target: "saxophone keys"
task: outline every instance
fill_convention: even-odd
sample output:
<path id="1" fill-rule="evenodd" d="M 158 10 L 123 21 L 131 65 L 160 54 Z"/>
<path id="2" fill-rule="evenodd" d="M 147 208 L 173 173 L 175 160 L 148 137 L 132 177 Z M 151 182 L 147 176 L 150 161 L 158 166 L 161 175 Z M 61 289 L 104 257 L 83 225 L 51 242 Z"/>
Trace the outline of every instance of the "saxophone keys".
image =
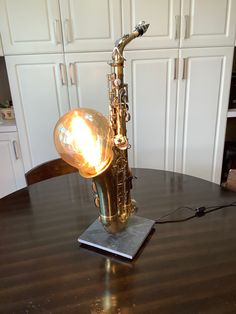
<path id="1" fill-rule="evenodd" d="M 126 116 L 126 122 L 129 122 L 131 118 L 131 117 L 130 113 L 127 113 Z"/>
<path id="2" fill-rule="evenodd" d="M 94 203 L 97 208 L 100 208 L 100 200 L 97 194 L 94 199 Z"/>
<path id="3" fill-rule="evenodd" d="M 100 208 L 100 200 L 98 194 L 96 185 L 94 181 L 93 181 L 91 185 L 93 193 L 94 193 L 94 203 L 97 208 Z"/>
<path id="4" fill-rule="evenodd" d="M 120 86 L 121 84 L 121 80 L 119 79 L 115 79 L 113 82 L 116 87 Z"/>
<path id="5" fill-rule="evenodd" d="M 96 194 L 97 194 L 97 190 L 95 182 L 93 180 L 91 187 L 92 187 L 92 191 Z"/>
<path id="6" fill-rule="evenodd" d="M 118 149 L 119 148 L 120 150 L 124 150 L 128 148 L 129 143 L 128 142 L 128 138 L 127 140 L 126 136 L 120 135 L 116 135 L 114 138 L 114 143 Z"/>

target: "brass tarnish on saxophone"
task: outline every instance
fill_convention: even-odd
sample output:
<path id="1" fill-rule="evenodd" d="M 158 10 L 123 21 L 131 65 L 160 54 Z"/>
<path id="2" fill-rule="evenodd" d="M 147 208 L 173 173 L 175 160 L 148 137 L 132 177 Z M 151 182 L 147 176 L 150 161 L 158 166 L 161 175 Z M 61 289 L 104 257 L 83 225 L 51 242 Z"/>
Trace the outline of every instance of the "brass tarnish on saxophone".
<path id="1" fill-rule="evenodd" d="M 107 232 L 112 233 L 116 233 L 122 231 L 126 226 L 128 219 L 135 209 L 135 201 L 131 199 L 132 180 L 133 178 L 128 163 L 128 150 L 130 146 L 128 141 L 127 134 L 126 124 L 130 119 L 128 103 L 128 85 L 124 84 L 123 73 L 124 63 L 125 59 L 123 55 L 123 51 L 127 44 L 137 37 L 142 36 L 146 31 L 149 25 L 144 22 L 140 22 L 135 28 L 132 33 L 125 35 L 116 41 L 114 49 L 112 53 L 111 72 L 108 76 L 109 96 L 109 120 L 114 133 L 113 161 L 107 170 L 99 175 L 93 178 L 93 190 L 95 194 L 95 205 L 100 208 L 100 220 Z"/>

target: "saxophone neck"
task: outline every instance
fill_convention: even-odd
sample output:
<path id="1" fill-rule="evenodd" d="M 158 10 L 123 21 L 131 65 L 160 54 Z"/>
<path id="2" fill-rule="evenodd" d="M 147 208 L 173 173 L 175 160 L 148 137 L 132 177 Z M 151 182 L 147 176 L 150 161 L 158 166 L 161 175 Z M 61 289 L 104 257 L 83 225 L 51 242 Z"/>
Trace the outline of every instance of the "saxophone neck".
<path id="1" fill-rule="evenodd" d="M 124 49 L 126 46 L 128 44 L 134 39 L 137 37 L 142 36 L 147 30 L 149 26 L 149 24 L 147 24 L 143 21 L 138 23 L 130 34 L 127 34 L 122 37 L 115 42 L 115 46 L 112 55 L 112 59 L 114 64 L 119 65 L 123 65 L 124 60 L 123 53 Z"/>

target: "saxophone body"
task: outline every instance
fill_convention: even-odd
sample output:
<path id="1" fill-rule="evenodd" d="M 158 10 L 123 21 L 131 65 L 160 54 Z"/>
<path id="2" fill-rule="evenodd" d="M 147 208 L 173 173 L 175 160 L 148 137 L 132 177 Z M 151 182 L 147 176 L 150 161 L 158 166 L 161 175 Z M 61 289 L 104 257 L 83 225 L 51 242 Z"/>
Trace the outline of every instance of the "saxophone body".
<path id="1" fill-rule="evenodd" d="M 123 55 L 124 49 L 128 43 L 137 37 L 142 36 L 146 31 L 149 25 L 141 21 L 135 28 L 131 34 L 125 35 L 116 41 L 114 49 L 112 53 L 111 72 L 108 76 L 109 98 L 109 120 L 114 136 L 113 159 L 108 169 L 93 178 L 92 188 L 95 194 L 95 205 L 100 209 L 99 218 L 106 231 L 110 233 L 118 233 L 125 229 L 129 218 L 135 209 L 135 201 L 131 199 L 132 181 L 133 177 L 128 164 L 128 150 L 130 147 L 127 136 L 127 130 L 126 125 L 130 118 L 128 103 L 128 86 L 124 82 L 124 76 L 123 72 L 125 59 Z"/>

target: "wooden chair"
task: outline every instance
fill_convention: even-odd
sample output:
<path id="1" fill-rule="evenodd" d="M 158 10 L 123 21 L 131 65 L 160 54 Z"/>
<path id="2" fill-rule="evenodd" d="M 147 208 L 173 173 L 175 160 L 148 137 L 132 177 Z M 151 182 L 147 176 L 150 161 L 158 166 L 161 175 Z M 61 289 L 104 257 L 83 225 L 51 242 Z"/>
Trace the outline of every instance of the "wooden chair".
<path id="1" fill-rule="evenodd" d="M 222 184 L 223 187 L 229 190 L 236 192 L 236 169 L 230 169 L 228 174 L 226 182 Z"/>
<path id="2" fill-rule="evenodd" d="M 77 169 L 72 166 L 68 164 L 63 160 L 59 158 L 51 161 L 49 161 L 35 167 L 25 174 L 27 185 L 29 185 L 54 177 L 78 171 L 78 169 Z"/>

